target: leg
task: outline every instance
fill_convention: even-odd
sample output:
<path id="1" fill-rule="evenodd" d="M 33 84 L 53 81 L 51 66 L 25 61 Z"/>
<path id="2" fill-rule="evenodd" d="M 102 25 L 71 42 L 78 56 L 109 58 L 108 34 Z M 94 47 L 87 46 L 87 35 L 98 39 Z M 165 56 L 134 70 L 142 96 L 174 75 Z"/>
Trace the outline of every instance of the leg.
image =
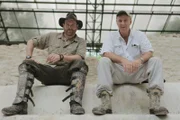
<path id="1" fill-rule="evenodd" d="M 82 60 L 75 60 L 77 61 L 73 61 L 71 65 L 69 70 L 70 70 L 72 74 L 71 79 L 71 85 L 75 86 L 72 90 L 73 96 L 69 99 L 71 99 L 70 102 L 70 110 L 72 114 L 84 114 L 85 112 L 85 111 L 82 107 L 82 101 L 83 95 L 85 84 L 86 76 L 88 71 L 88 67 L 84 61 Z"/>
<path id="2" fill-rule="evenodd" d="M 27 103 L 29 98 L 30 100 L 29 93 L 31 92 L 31 88 L 33 84 L 34 80 L 34 75 L 31 73 L 27 71 L 27 67 L 28 67 L 27 65 L 22 63 L 19 67 L 19 76 L 20 74 L 18 84 L 16 97 L 14 101 L 12 106 L 5 108 L 2 109 L 2 113 L 5 115 L 9 115 L 22 114 L 27 114 Z"/>
<path id="3" fill-rule="evenodd" d="M 28 60 L 25 60 L 19 67 L 19 79 L 18 83 L 17 92 L 15 99 L 12 106 L 2 109 L 2 113 L 5 115 L 25 114 L 27 114 L 27 103 L 29 98 L 32 102 L 33 102 L 29 95 L 31 93 L 32 93 L 31 89 L 34 82 L 34 77 L 35 77 L 44 84 L 48 85 L 57 84 L 62 84 L 67 85 L 65 84 L 70 84 L 70 81 L 65 81 L 61 80 L 63 79 L 62 75 L 57 72 L 57 68 L 52 68 L 52 67 L 36 63 L 36 62 Z M 59 68 L 58 69 L 59 71 Z"/>
<path id="4" fill-rule="evenodd" d="M 111 101 L 112 91 L 113 84 L 112 75 L 114 73 L 113 64 L 109 58 L 104 57 L 100 59 L 98 66 L 98 71 L 97 69 L 98 75 L 98 82 L 97 91 L 96 93 L 99 98 L 101 98 L 101 100 L 102 104 L 100 106 L 93 108 L 92 112 L 97 115 L 102 115 L 108 113 L 112 113 Z"/>
<path id="5" fill-rule="evenodd" d="M 111 96 L 112 94 L 113 89 L 112 91 L 113 84 L 112 75 L 114 72 L 113 65 L 112 61 L 108 58 L 106 57 L 102 57 L 99 61 L 97 69 L 98 77 L 98 84 L 96 93 L 99 98 L 101 92 L 103 91 L 107 91 Z"/>
<path id="6" fill-rule="evenodd" d="M 148 75 L 149 85 L 149 90 L 154 89 L 159 89 L 162 93 L 163 95 L 164 89 L 164 81 L 163 76 L 162 63 L 160 59 L 156 57 L 153 57 L 149 59 L 147 66 L 147 72 L 146 74 Z"/>
<path id="7" fill-rule="evenodd" d="M 151 114 L 160 115 L 166 115 L 168 114 L 168 110 L 164 107 L 160 107 L 160 96 L 163 94 L 164 90 L 164 81 L 162 73 L 162 64 L 160 60 L 161 59 L 159 59 L 155 57 L 151 58 L 148 62 L 148 64 L 147 71 L 149 83 L 149 87 L 148 91 L 150 99 L 150 112 Z"/>

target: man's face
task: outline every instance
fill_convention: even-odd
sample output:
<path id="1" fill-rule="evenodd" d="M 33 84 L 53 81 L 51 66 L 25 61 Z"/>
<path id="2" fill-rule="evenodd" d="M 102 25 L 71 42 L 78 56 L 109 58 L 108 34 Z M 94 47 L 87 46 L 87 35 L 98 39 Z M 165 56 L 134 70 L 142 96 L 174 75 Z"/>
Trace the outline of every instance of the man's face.
<path id="1" fill-rule="evenodd" d="M 116 22 L 119 29 L 122 35 L 123 34 L 127 34 L 129 31 L 131 23 L 131 18 L 130 17 L 126 15 L 121 15 L 123 16 L 119 16 L 116 18 Z"/>
<path id="2" fill-rule="evenodd" d="M 72 19 L 68 19 L 64 21 L 66 22 L 63 24 L 64 32 L 67 36 L 71 36 L 75 35 L 76 32 L 78 28 L 78 26 L 75 20 Z"/>

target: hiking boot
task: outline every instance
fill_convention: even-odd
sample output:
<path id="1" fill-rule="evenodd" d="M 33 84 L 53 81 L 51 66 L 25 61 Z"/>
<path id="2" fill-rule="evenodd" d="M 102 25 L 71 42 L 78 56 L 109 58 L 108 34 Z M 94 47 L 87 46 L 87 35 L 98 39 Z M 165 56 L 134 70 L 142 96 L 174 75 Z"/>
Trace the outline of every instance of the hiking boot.
<path id="1" fill-rule="evenodd" d="M 104 91 L 100 93 L 100 97 L 102 104 L 100 106 L 93 108 L 92 112 L 96 115 L 98 115 L 111 114 L 112 112 L 111 100 L 110 95 L 108 92 Z"/>
<path id="2" fill-rule="evenodd" d="M 149 93 L 150 101 L 150 110 L 149 108 L 150 114 L 153 114 L 159 116 L 166 116 L 169 112 L 165 107 L 161 107 L 160 105 L 160 101 L 161 91 L 158 89 L 153 89 L 155 90 L 151 90 Z"/>
<path id="3" fill-rule="evenodd" d="M 27 114 L 27 105 L 28 107 L 27 103 L 23 103 L 25 102 L 18 104 L 17 105 L 13 105 L 9 107 L 4 108 L 3 107 L 2 112 L 5 116 L 9 116 L 19 114 Z"/>
<path id="4" fill-rule="evenodd" d="M 78 103 L 74 101 L 71 101 L 70 104 L 70 111 L 72 114 L 79 115 L 86 113 L 85 112 L 84 108 Z"/>

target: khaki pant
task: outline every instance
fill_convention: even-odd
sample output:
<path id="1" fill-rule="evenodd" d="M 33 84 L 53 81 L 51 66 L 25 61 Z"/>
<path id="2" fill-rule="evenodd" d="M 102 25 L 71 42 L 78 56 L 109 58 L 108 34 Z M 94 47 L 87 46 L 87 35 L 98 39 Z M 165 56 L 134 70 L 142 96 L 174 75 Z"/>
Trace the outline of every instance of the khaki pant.
<path id="1" fill-rule="evenodd" d="M 98 67 L 98 82 L 97 89 L 96 93 L 99 98 L 100 93 L 105 90 L 106 91 L 112 95 L 113 91 L 112 86 L 113 88 L 113 84 L 122 84 L 126 83 L 135 84 L 140 83 L 148 79 L 149 85 L 148 89 L 154 89 L 156 88 L 161 90 L 163 94 L 164 85 L 164 81 L 162 71 L 162 65 L 161 60 L 156 57 L 153 57 L 148 60 L 149 61 L 140 66 L 139 70 L 137 72 L 130 74 L 126 72 L 123 71 L 123 69 L 122 65 L 114 63 L 108 58 L 106 57 L 102 57 L 99 62 Z"/>

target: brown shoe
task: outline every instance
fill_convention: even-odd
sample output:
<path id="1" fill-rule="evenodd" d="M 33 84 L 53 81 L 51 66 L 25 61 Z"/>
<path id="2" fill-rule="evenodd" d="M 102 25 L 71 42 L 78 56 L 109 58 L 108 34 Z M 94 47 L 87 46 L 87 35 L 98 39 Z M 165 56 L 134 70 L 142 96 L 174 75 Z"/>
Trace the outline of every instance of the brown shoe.
<path id="1" fill-rule="evenodd" d="M 100 106 L 93 108 L 92 112 L 96 115 L 97 115 L 111 114 L 112 113 L 111 100 L 109 93 L 105 91 L 103 91 L 100 95 L 101 100 L 102 104 Z"/>
<path id="2" fill-rule="evenodd" d="M 154 89 L 149 91 L 150 103 L 150 110 L 149 108 L 150 114 L 153 114 L 159 116 L 166 116 L 169 112 L 165 107 L 161 107 L 160 105 L 160 101 L 161 91 L 158 89 Z"/>
<path id="3" fill-rule="evenodd" d="M 19 114 L 27 114 L 27 105 L 28 107 L 27 103 L 20 103 L 20 104 L 9 106 L 11 107 L 7 107 L 2 109 L 2 113 L 6 116 L 9 116 Z"/>
<path id="4" fill-rule="evenodd" d="M 83 107 L 78 103 L 74 101 L 71 101 L 70 104 L 70 111 L 72 114 L 79 115 L 85 114 L 85 111 Z"/>
<path id="5" fill-rule="evenodd" d="M 152 114 L 153 114 L 157 116 L 166 116 L 169 112 L 165 107 L 161 107 L 158 109 L 149 109 L 151 115 Z"/>

